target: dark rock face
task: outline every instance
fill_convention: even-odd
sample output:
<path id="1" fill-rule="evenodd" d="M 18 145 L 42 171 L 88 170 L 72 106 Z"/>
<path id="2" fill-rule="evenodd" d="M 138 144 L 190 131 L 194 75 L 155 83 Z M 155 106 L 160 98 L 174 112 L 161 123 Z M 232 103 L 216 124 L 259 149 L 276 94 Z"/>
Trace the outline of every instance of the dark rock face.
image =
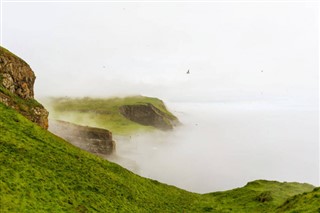
<path id="1" fill-rule="evenodd" d="M 110 131 L 103 129 L 83 126 L 77 125 L 67 122 L 55 120 L 50 120 L 49 131 L 59 136 L 74 145 L 89 152 L 96 154 L 107 155 L 112 154 L 115 150 L 115 143 L 112 138 L 112 134 Z"/>
<path id="2" fill-rule="evenodd" d="M 0 101 L 6 105 L 16 110 L 30 120 L 36 123 L 40 126 L 46 129 L 48 128 L 48 111 L 40 104 L 34 100 L 34 92 L 33 88 L 36 77 L 28 64 L 20 58 L 16 56 L 4 48 L 0 47 L 0 87 L 1 87 L 8 91 L 6 92 L 0 90 Z M 22 102 L 18 100 L 15 96 L 25 100 Z"/>
<path id="3" fill-rule="evenodd" d="M 169 130 L 173 129 L 173 127 L 178 121 L 171 118 L 157 108 L 155 107 L 151 104 L 141 104 L 137 105 L 125 105 L 120 107 L 119 110 L 122 115 L 128 119 L 135 122 L 143 125 L 152 126 L 162 130 Z"/>
<path id="4" fill-rule="evenodd" d="M 18 57 L 12 54 L 0 47 L 1 48 L 0 61 L 0 67 L 2 78 L 2 86 L 8 90 L 12 93 L 16 94 L 22 98 L 27 99 L 34 98 L 34 94 L 33 87 L 35 80 L 35 76 L 29 65 L 24 61 Z"/>

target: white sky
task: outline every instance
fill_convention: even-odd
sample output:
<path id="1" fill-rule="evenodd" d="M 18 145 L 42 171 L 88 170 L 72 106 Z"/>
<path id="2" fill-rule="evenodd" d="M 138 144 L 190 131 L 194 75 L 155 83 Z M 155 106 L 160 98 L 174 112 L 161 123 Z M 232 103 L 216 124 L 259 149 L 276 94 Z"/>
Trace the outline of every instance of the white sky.
<path id="1" fill-rule="evenodd" d="M 240 100 L 268 98 L 308 97 L 315 100 L 318 92 L 319 48 L 319 9 L 318 3 L 288 2 L 254 2 L 229 2 L 225 3 L 213 2 L 177 2 L 173 3 L 165 2 L 79 3 L 27 3 L 22 1 L 16 3 L 5 1 L 2 5 L 2 45 L 27 61 L 33 69 L 37 77 L 35 92 L 37 96 L 54 95 L 70 96 L 74 95 L 81 96 L 91 95 L 98 96 L 109 96 L 123 94 L 140 94 L 159 97 L 168 100 L 200 101 L 223 100 Z M 188 68 L 191 73 L 186 75 Z"/>

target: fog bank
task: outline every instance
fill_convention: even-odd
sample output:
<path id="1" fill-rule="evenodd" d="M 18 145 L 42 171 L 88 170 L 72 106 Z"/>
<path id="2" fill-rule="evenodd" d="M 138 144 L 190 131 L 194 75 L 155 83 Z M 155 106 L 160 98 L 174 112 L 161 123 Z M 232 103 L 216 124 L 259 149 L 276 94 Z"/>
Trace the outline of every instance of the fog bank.
<path id="1" fill-rule="evenodd" d="M 252 180 L 261 179 L 284 181 L 306 182 L 319 186 L 319 180 L 318 113 L 316 108 L 307 108 L 294 106 L 290 107 L 277 104 L 257 102 L 231 103 L 219 103 L 170 103 L 169 106 L 180 119 L 183 125 L 171 132 L 161 132 L 138 135 L 128 138 L 117 137 L 117 154 L 120 158 L 113 160 L 141 175 L 183 188 L 192 191 L 202 193 L 235 188 L 243 185 Z"/>

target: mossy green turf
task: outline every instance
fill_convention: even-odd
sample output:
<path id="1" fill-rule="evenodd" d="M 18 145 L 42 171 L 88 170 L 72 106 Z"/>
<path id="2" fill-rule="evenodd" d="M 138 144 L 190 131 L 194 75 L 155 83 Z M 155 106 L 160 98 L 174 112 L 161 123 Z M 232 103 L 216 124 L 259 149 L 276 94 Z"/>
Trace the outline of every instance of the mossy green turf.
<path id="1" fill-rule="evenodd" d="M 59 119 L 82 125 L 86 125 L 108 129 L 115 134 L 124 135 L 132 134 L 141 131 L 151 131 L 156 129 L 151 126 L 145 126 L 131 121 L 124 117 L 119 111 L 119 107 L 125 105 L 134 105 L 139 104 L 145 105 L 149 103 L 151 104 L 163 112 L 167 116 L 173 120 L 178 120 L 171 112 L 169 112 L 166 108 L 163 102 L 156 98 L 140 96 L 131 96 L 133 97 L 117 98 L 53 98 L 45 100 L 44 104 L 50 112 L 50 118 L 55 119 Z"/>
<path id="2" fill-rule="evenodd" d="M 276 211 L 283 212 L 287 211 L 277 208 L 292 196 L 305 192 L 311 191 L 313 187 L 307 184 L 289 183 L 280 183 L 272 181 L 255 181 L 248 184 L 244 187 L 224 192 L 219 192 L 202 195 L 185 191 L 159 182 L 141 177 L 115 164 L 79 149 L 47 131 L 39 127 L 12 109 L 0 103 L 0 208 L 0 212 L 272 212 Z M 311 206 L 310 209 L 315 209 L 319 202 L 314 202 L 315 195 L 311 194 L 311 198 L 306 202 Z M 263 192 L 272 197 L 265 202 L 261 202 L 259 198 Z M 295 209 L 303 208 L 305 201 Z"/>

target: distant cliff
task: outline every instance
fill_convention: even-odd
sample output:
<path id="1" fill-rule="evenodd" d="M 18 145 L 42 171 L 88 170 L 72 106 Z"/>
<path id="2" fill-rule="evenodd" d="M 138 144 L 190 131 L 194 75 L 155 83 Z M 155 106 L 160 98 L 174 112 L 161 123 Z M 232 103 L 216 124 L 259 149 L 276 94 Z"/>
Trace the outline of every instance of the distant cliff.
<path id="1" fill-rule="evenodd" d="M 164 130 L 169 130 L 173 129 L 174 126 L 178 124 L 178 121 L 176 117 L 173 117 L 168 115 L 157 108 L 153 105 L 149 103 L 145 104 L 143 104 L 125 105 L 119 107 L 120 113 L 125 117 L 130 120 L 138 123 L 143 125 L 152 126 L 159 129 Z"/>
<path id="2" fill-rule="evenodd" d="M 99 154 L 105 155 L 112 154 L 115 150 L 115 143 L 113 140 L 111 132 L 105 129 L 95 128 L 86 126 L 82 126 L 63 121 L 55 120 L 50 120 L 49 130 L 53 133 L 59 136 L 74 145 L 78 147 L 91 153 L 101 155 Z"/>
<path id="3" fill-rule="evenodd" d="M 140 132 L 144 132 L 153 131 L 157 129 L 164 130 L 171 130 L 180 123 L 177 117 L 169 111 L 162 100 L 153 97 L 137 96 L 129 96 L 120 98 L 116 97 L 112 98 L 68 98 L 64 97 L 58 98 L 50 98 L 44 101 L 46 106 L 50 107 L 52 117 L 53 119 L 62 120 L 82 125 L 89 125 L 93 123 L 100 128 L 108 129 L 109 130 L 116 135 L 131 135 Z"/>
<path id="4" fill-rule="evenodd" d="M 36 123 L 42 127 L 46 129 L 48 128 L 48 111 L 39 103 L 34 99 L 34 92 L 33 88 L 36 76 L 28 64 L 23 60 L 9 51 L 2 47 L 0 47 L 0 101 L 6 105 L 16 110 L 30 120 Z"/>

